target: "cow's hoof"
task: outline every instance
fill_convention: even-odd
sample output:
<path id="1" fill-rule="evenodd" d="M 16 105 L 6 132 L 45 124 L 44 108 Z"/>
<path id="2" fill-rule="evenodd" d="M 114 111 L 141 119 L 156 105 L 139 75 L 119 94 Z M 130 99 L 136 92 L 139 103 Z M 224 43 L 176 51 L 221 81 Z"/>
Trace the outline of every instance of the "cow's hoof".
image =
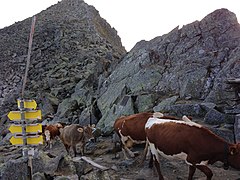
<path id="1" fill-rule="evenodd" d="M 139 155 L 140 153 L 141 152 L 138 151 L 134 152 L 134 157 Z"/>

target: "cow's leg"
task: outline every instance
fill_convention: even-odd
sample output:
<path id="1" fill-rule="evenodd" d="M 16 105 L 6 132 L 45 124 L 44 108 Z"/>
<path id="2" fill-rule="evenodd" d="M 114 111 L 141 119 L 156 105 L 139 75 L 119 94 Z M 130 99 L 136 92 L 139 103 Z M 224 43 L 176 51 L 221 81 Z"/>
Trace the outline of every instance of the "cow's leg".
<path id="1" fill-rule="evenodd" d="M 131 141 L 129 138 L 123 143 L 125 145 L 123 146 L 126 151 L 131 158 L 134 158 L 135 156 L 134 151 L 133 153 L 130 149 L 133 145 L 132 139 Z"/>
<path id="2" fill-rule="evenodd" d="M 84 144 L 83 144 L 80 149 L 80 152 L 83 157 L 84 154 L 84 148 L 85 148 Z"/>
<path id="3" fill-rule="evenodd" d="M 143 165 L 145 158 L 146 160 L 146 156 L 148 152 L 150 149 L 149 147 L 148 149 L 148 142 L 146 142 L 145 147 L 143 153 L 142 160 L 140 162 L 140 166 L 142 166 L 142 163 Z"/>
<path id="4" fill-rule="evenodd" d="M 77 155 L 76 150 L 76 146 L 74 145 L 72 146 L 71 146 L 73 151 L 73 155 L 71 156 L 76 157 L 76 153 Z"/>
<path id="5" fill-rule="evenodd" d="M 213 175 L 212 171 L 206 166 L 204 165 L 196 165 L 196 169 L 197 168 L 201 171 L 207 176 L 207 180 L 211 180 Z"/>
<path id="6" fill-rule="evenodd" d="M 70 151 L 68 150 L 70 150 L 70 146 L 66 144 L 64 144 L 66 150 L 69 155 Z"/>
<path id="7" fill-rule="evenodd" d="M 127 150 L 123 147 L 122 146 L 122 151 L 124 155 L 124 159 L 128 159 L 127 160 L 129 159 L 127 155 Z"/>
<path id="8" fill-rule="evenodd" d="M 159 180 L 164 180 L 164 178 L 162 174 L 161 175 L 160 162 L 158 155 L 153 155 L 154 162 L 159 178 Z"/>
<path id="9" fill-rule="evenodd" d="M 47 141 L 46 140 L 44 148 L 47 148 L 49 146 L 49 142 Z"/>
<path id="10" fill-rule="evenodd" d="M 84 153 L 85 143 L 84 142 L 80 142 L 76 144 L 76 152 L 81 154 L 83 157 Z"/>
<path id="11" fill-rule="evenodd" d="M 150 154 L 149 167 L 150 168 L 154 167 L 153 166 L 153 156 L 154 155 Z"/>
<path id="12" fill-rule="evenodd" d="M 125 159 L 129 159 L 128 158 L 126 154 L 126 153 L 132 158 L 136 157 L 135 156 L 133 152 L 127 147 L 124 145 L 123 146 L 123 150 Z"/>
<path id="13" fill-rule="evenodd" d="M 191 165 L 189 165 L 189 171 L 188 180 L 192 180 L 193 178 L 193 176 L 196 170 L 196 167 L 195 167 Z"/>
<path id="14" fill-rule="evenodd" d="M 54 139 L 50 140 L 49 145 L 49 149 L 52 149 L 53 144 L 53 140 Z"/>
<path id="15" fill-rule="evenodd" d="M 146 159 L 147 154 L 150 154 L 149 166 L 147 167 L 152 168 L 153 166 L 153 156 L 150 150 L 148 141 L 147 140 L 144 150 L 142 160 L 141 159 L 140 165 L 142 165 L 143 164 L 145 159 Z"/>
<path id="16" fill-rule="evenodd" d="M 164 180 L 164 178 L 161 172 L 160 165 L 160 159 L 157 149 L 156 149 L 154 144 L 149 142 L 148 140 L 149 146 L 153 160 L 159 177 L 159 180 Z"/>
<path id="17" fill-rule="evenodd" d="M 131 143 L 128 137 L 126 137 L 122 135 L 121 134 L 120 132 L 122 146 L 122 150 L 124 154 L 125 159 L 129 159 L 128 158 L 126 154 L 127 152 L 128 154 L 131 158 L 134 158 L 135 157 L 134 153 L 127 147 L 131 147 Z"/>

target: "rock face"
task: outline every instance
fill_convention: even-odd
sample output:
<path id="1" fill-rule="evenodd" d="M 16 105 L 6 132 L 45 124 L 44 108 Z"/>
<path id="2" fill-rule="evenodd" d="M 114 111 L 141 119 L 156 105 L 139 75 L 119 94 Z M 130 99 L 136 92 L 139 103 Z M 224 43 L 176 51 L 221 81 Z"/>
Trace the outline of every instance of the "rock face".
<path id="1" fill-rule="evenodd" d="M 118 116 L 128 113 L 152 110 L 152 109 L 179 115 L 187 114 L 196 117 L 204 117 L 210 109 L 217 108 L 220 114 L 227 108 L 237 105 L 237 102 L 232 100 L 236 97 L 234 91 L 228 92 L 229 85 L 225 83 L 227 78 L 238 78 L 240 70 L 240 27 L 235 14 L 225 9 L 219 9 L 208 15 L 200 21 L 196 21 L 190 24 L 184 26 L 180 29 L 177 27 L 167 34 L 155 38 L 149 42 L 141 41 L 127 54 L 112 73 L 107 80 L 108 86 L 102 89 L 102 93 L 98 101 L 98 107 L 102 113 L 105 112 L 98 125 L 107 131 L 112 126 L 112 122 Z M 126 96 L 129 97 L 125 106 L 120 106 Z M 212 103 L 215 105 L 208 108 L 202 103 Z M 225 119 L 222 114 L 219 124 Z"/>

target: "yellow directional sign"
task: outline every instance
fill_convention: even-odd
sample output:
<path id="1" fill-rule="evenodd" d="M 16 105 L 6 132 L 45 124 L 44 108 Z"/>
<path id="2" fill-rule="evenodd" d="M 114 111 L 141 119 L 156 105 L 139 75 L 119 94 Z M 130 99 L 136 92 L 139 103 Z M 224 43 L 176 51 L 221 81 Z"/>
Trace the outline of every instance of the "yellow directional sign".
<path id="1" fill-rule="evenodd" d="M 42 131 L 42 125 L 40 124 L 28 124 L 26 127 L 26 133 L 41 133 Z M 9 129 L 10 132 L 13 133 L 22 133 L 22 127 L 23 126 L 19 125 L 12 124 Z"/>
<path id="2" fill-rule="evenodd" d="M 41 135 L 38 135 L 34 136 L 27 136 L 27 144 L 30 145 L 36 145 L 43 144 L 43 136 Z M 23 145 L 23 137 L 21 136 L 12 136 L 10 140 L 10 141 L 12 144 L 13 145 Z"/>
<path id="3" fill-rule="evenodd" d="M 29 111 L 25 111 L 24 113 L 25 117 L 26 120 L 30 120 L 41 119 L 41 110 L 33 110 Z M 21 112 L 19 111 L 10 111 L 8 115 L 8 118 L 11 120 L 21 120 Z"/>
<path id="4" fill-rule="evenodd" d="M 24 108 L 29 109 L 36 109 L 37 105 L 36 101 L 34 100 L 23 100 L 24 102 Z M 18 99 L 17 102 L 19 110 L 20 108 L 20 101 L 22 100 Z"/>

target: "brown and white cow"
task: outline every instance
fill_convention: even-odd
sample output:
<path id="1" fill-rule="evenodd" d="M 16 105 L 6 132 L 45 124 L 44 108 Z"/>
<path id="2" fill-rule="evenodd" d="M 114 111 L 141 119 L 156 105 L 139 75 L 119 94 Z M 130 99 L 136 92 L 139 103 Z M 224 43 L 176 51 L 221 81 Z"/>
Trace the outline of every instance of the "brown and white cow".
<path id="1" fill-rule="evenodd" d="M 46 125 L 46 127 L 44 129 L 44 133 L 46 140 L 46 146 L 44 147 L 49 147 L 51 149 L 53 145 L 55 139 L 60 136 L 60 129 L 63 128 L 63 125 L 59 123 L 54 124 Z"/>
<path id="2" fill-rule="evenodd" d="M 164 119 L 173 119 L 178 120 L 191 121 L 188 117 L 184 116 L 183 117 L 182 119 L 172 116 L 164 116 L 162 113 L 158 112 L 153 113 L 149 112 L 141 112 L 143 113 L 139 113 L 127 116 L 123 116 L 117 119 L 116 120 L 114 124 L 114 129 L 120 138 L 122 145 L 122 150 L 126 159 L 128 158 L 128 154 L 132 159 L 135 156 L 133 152 L 129 149 L 135 144 L 141 144 L 146 142 L 145 125 L 149 117 L 160 117 Z M 144 152 L 144 160 L 146 154 Z"/>
<path id="3" fill-rule="evenodd" d="M 94 138 L 92 131 L 93 131 L 93 127 L 89 126 L 83 126 L 76 124 L 71 124 L 73 125 L 66 126 L 62 129 L 60 129 L 60 138 L 62 141 L 68 153 L 70 153 L 70 149 L 74 150 L 73 151 L 73 156 L 76 156 L 78 152 L 79 153 L 82 155 L 84 155 L 84 151 L 85 145 L 89 140 L 93 140 Z"/>
<path id="4" fill-rule="evenodd" d="M 155 165 L 157 169 L 160 180 L 164 179 L 160 169 L 160 160 L 159 155 L 170 158 L 170 157 L 184 159 L 189 166 L 189 174 L 188 179 L 192 180 L 196 169 L 198 169 L 206 175 L 208 180 L 212 178 L 213 174 L 209 167 L 206 165 L 210 164 L 214 164 L 216 161 L 220 161 L 224 163 L 224 168 L 230 166 L 236 169 L 240 170 L 240 144 L 235 144 L 229 143 L 206 128 L 196 123 L 192 122 L 181 121 L 153 118 L 149 118 L 145 126 L 145 130 L 147 139 L 147 143 L 154 158 Z"/>

